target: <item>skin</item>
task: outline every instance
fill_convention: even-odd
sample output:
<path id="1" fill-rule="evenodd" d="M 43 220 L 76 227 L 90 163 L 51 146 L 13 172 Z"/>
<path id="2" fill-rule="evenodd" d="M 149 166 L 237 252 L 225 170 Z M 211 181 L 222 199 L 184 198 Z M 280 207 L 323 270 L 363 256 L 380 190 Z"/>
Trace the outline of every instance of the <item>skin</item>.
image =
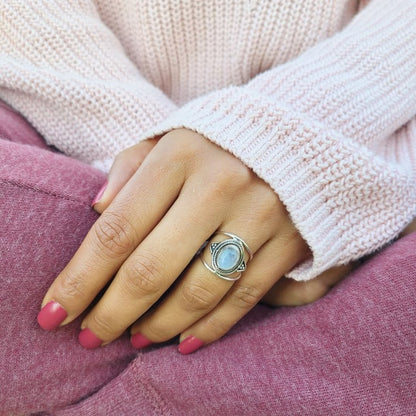
<path id="1" fill-rule="evenodd" d="M 111 282 L 98 302 L 86 316 L 81 327 L 88 328 L 106 344 L 114 340 L 130 327 L 132 334 L 140 333 L 153 342 L 164 342 L 180 334 L 180 341 L 191 335 L 208 344 L 220 338 L 253 307 L 260 301 L 273 305 L 300 305 L 314 301 L 325 294 L 355 266 L 351 265 L 331 269 L 310 282 L 296 282 L 282 276 L 310 255 L 309 249 L 292 222 L 285 208 L 273 190 L 236 158 L 197 133 L 184 129 L 174 130 L 160 138 L 144 142 L 123 151 L 116 159 L 109 175 L 106 191 L 94 207 L 101 215 L 88 234 L 73 258 L 52 284 L 45 296 L 42 306 L 53 300 L 59 302 L 69 314 L 63 324 L 68 324 L 83 312 L 106 285 Z M 223 281 L 206 269 L 195 253 L 218 230 L 230 231 L 244 239 L 255 255 L 237 282 Z"/>

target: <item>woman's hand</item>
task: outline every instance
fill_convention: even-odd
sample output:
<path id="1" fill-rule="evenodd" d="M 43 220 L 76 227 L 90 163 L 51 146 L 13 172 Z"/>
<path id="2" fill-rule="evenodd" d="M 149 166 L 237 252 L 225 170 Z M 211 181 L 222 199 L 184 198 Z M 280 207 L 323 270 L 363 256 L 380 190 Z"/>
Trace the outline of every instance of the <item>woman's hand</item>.
<path id="1" fill-rule="evenodd" d="M 291 221 L 284 207 L 272 189 L 237 159 L 202 136 L 184 129 L 170 132 L 158 140 L 130 148 L 119 156 L 109 176 L 109 187 L 95 207 L 102 213 L 69 263 L 56 279 L 46 294 L 38 320 L 41 325 L 48 329 L 71 322 L 87 308 L 105 286 L 105 293 L 83 320 L 80 341 L 87 349 L 111 342 L 118 337 L 131 325 L 132 342 L 137 348 L 168 340 L 180 334 L 180 352 L 186 353 L 220 338 L 254 306 L 258 303 L 284 274 L 309 256 L 308 248 Z M 247 243 L 254 255 L 238 281 L 224 280 L 209 270 L 195 254 L 206 241 L 219 231 L 225 231 L 237 235 Z M 207 264 L 211 266 L 211 253 L 208 245 L 203 254 Z M 220 235 L 214 239 L 221 241 L 225 237 Z M 125 165 L 134 166 L 126 171 Z M 249 258 L 246 250 L 245 261 Z"/>
<path id="2" fill-rule="evenodd" d="M 334 267 L 324 272 L 312 280 L 300 282 L 284 277 L 278 280 L 262 299 L 261 302 L 270 306 L 299 306 L 311 303 L 319 299 L 328 293 L 337 283 L 343 279 L 355 268 L 358 263 L 350 263 L 352 264 L 342 266 Z M 157 143 L 158 139 L 151 139 L 140 143 L 137 145 L 127 149 L 119 154 L 109 174 L 109 187 L 107 183 L 102 187 L 105 193 L 99 192 L 99 199 L 97 203 L 93 203 L 94 209 L 101 214 L 109 205 L 116 195 L 133 175 L 149 153 Z M 403 231 L 402 236 L 410 232 L 413 226 L 416 230 L 416 219 L 412 224 Z"/>
<path id="3" fill-rule="evenodd" d="M 284 277 L 278 280 L 262 299 L 261 302 L 273 307 L 282 306 L 299 306 L 311 303 L 319 299 L 328 293 L 334 285 L 343 279 L 356 267 L 357 263 L 331 268 L 315 278 L 305 282 L 300 282 Z M 109 179 L 110 185 L 105 184 L 103 188 L 104 194 L 99 191 L 99 200 L 93 204 L 96 211 L 102 213 L 122 188 L 136 171 L 148 154 L 157 143 L 157 139 L 151 139 L 140 143 L 133 147 L 127 149 L 119 154 L 109 174 Z M 411 229 L 410 226 L 403 233 L 403 235 Z M 414 228 L 416 228 L 416 219 L 413 223 Z"/>
<path id="4" fill-rule="evenodd" d="M 132 344 L 140 348 L 154 342 L 163 342 L 181 333 L 181 353 L 191 352 L 201 345 L 214 341 L 223 335 L 247 312 L 261 300 L 270 305 L 300 305 L 312 302 L 326 294 L 330 288 L 351 271 L 355 264 L 331 269 L 309 282 L 296 282 L 281 276 L 309 255 L 308 249 L 273 191 L 238 160 L 198 134 L 183 129 L 171 132 L 159 140 L 146 141 L 124 151 L 117 158 L 109 175 L 109 184 L 93 208 L 104 213 L 91 230 L 75 256 L 54 282 L 44 299 L 39 321 L 44 328 L 51 329 L 70 322 L 86 309 L 103 288 L 111 281 L 104 295 L 83 321 L 80 342 L 87 347 L 95 347 L 112 341 L 140 317 L 132 329 Z M 211 272 L 194 255 L 207 238 L 221 230 L 234 233 L 246 241 L 255 254 L 238 281 L 232 282 L 221 279 Z M 207 248 L 204 257 L 209 264 L 212 255 Z M 404 232 L 411 232 L 415 228 L 416 220 Z"/>
<path id="5" fill-rule="evenodd" d="M 121 153 L 117 158 L 110 173 L 108 186 L 94 207 L 103 214 L 91 230 L 74 257 L 54 282 L 44 299 L 39 321 L 47 330 L 69 323 L 85 310 L 104 287 L 111 281 L 103 296 L 83 321 L 80 342 L 87 347 L 95 347 L 112 341 L 139 318 L 132 328 L 132 344 L 140 348 L 154 342 L 163 342 L 181 333 L 181 352 L 186 353 L 221 337 L 247 312 L 261 300 L 271 305 L 301 305 L 320 298 L 352 269 L 354 265 L 333 268 L 310 282 L 298 282 L 280 277 L 309 255 L 307 247 L 290 220 L 283 206 L 272 190 L 237 159 L 198 134 L 183 129 L 170 132 L 161 139 L 144 142 Z M 233 282 L 221 279 L 205 267 L 195 254 L 206 239 L 220 230 L 235 233 L 248 243 L 254 254 L 240 280 Z M 209 264 L 212 255 L 207 248 L 204 257 Z M 415 222 L 407 230 L 412 232 Z"/>

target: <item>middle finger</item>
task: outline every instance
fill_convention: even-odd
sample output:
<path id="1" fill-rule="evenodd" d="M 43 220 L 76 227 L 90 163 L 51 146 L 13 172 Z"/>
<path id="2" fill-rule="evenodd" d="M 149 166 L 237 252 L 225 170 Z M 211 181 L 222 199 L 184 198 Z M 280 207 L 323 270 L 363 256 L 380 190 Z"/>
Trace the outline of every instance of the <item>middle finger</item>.
<path id="1" fill-rule="evenodd" d="M 176 201 L 158 224 L 129 257 L 120 268 L 113 281 L 101 299 L 84 320 L 81 326 L 80 343 L 87 348 L 95 348 L 104 342 L 108 343 L 116 338 L 139 317 L 145 313 L 166 291 L 187 266 L 200 247 L 218 227 L 224 215 L 223 204 L 209 204 L 202 198 L 189 199 L 187 189 L 193 189 L 193 184 L 187 184 Z M 202 218 L 200 212 L 204 213 Z"/>

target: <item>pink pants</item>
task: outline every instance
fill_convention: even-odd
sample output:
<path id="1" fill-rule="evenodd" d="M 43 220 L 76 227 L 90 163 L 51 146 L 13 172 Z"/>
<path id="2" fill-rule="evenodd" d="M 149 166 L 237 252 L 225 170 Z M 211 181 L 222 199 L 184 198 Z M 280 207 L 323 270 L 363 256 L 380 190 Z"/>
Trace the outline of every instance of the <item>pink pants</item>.
<path id="1" fill-rule="evenodd" d="M 273 309 L 259 305 L 223 339 L 189 356 L 182 356 L 176 352 L 176 341 L 137 352 L 129 345 L 128 335 L 105 347 L 92 351 L 84 350 L 77 342 L 80 319 L 60 330 L 45 332 L 38 327 L 36 320 L 42 298 L 53 279 L 69 260 L 96 217 L 89 204 L 104 180 L 103 174 L 83 164 L 51 151 L 24 121 L 4 105 L 0 105 L 0 253 L 0 415 L 42 414 L 71 415 L 314 415 L 416 415 L 416 233 L 397 242 L 368 261 L 317 303 L 303 307 Z"/>

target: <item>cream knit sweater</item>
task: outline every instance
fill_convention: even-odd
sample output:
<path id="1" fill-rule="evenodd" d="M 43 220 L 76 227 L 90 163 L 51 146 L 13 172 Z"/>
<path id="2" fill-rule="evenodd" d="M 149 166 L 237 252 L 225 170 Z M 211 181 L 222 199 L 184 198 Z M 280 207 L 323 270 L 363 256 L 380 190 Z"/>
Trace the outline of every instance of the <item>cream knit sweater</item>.
<path id="1" fill-rule="evenodd" d="M 48 142 L 67 154 L 107 170 L 116 153 L 140 140 L 183 126 L 197 131 L 235 155 L 272 186 L 286 206 L 294 222 L 313 251 L 313 258 L 291 271 L 290 276 L 299 280 L 310 279 L 329 267 L 362 257 L 389 242 L 416 214 L 416 0 L 373 0 L 359 12 L 356 0 L 259 0 L 255 1 L 193 0 L 0 0 L 0 97 L 27 117 Z"/>

